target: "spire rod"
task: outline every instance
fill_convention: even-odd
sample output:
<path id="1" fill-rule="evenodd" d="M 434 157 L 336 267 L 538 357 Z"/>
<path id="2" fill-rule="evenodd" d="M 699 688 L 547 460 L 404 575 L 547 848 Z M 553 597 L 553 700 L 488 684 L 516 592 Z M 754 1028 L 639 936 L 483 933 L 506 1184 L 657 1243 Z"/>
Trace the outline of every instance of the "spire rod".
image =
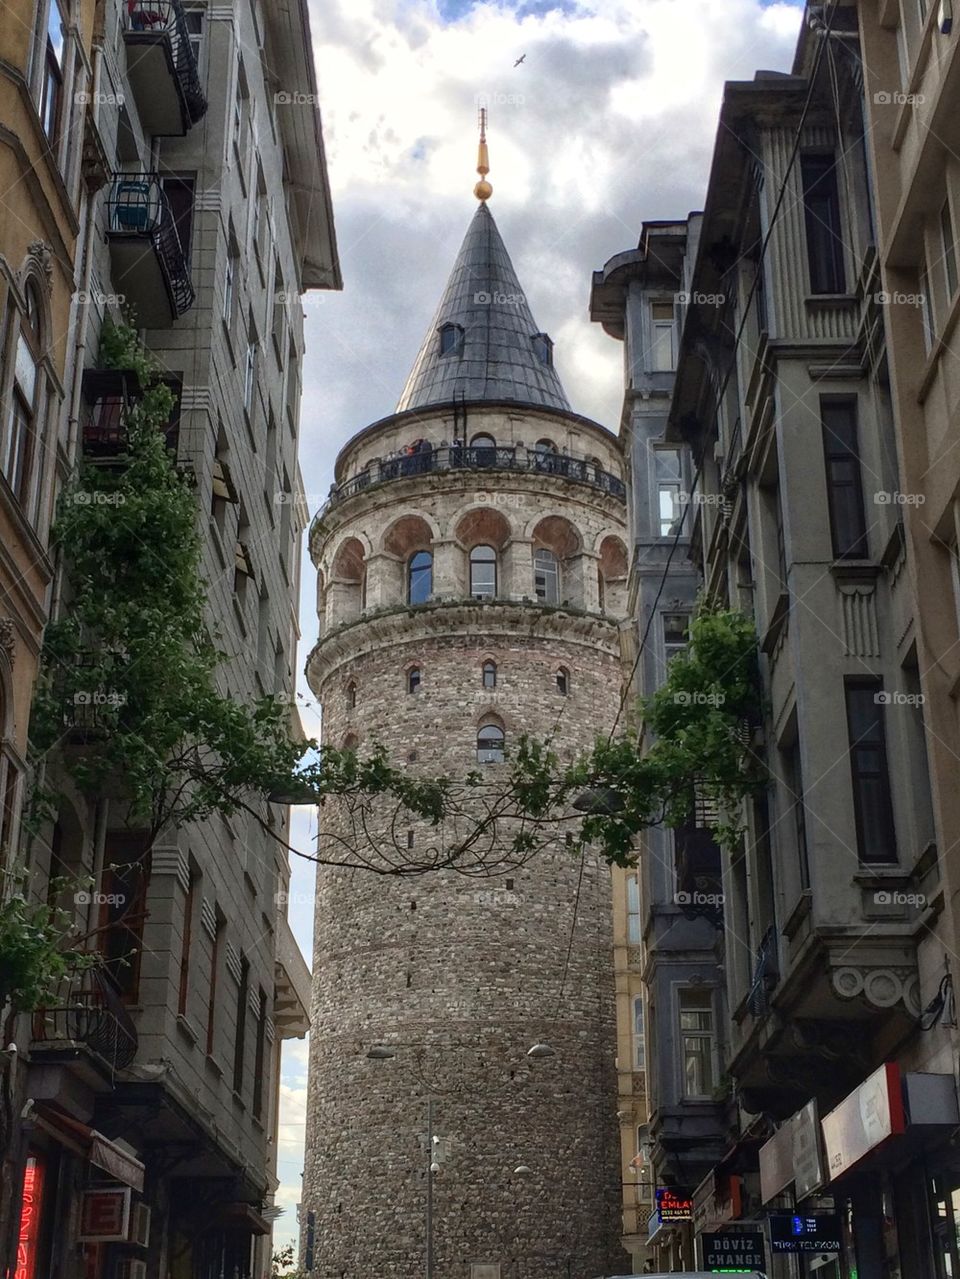
<path id="1" fill-rule="evenodd" d="M 479 107 L 479 140 L 477 170 L 481 180 L 474 186 L 474 194 L 478 200 L 485 202 L 492 193 L 492 185 L 486 180 L 486 176 L 489 171 L 489 161 L 486 137 L 487 107 Z"/>

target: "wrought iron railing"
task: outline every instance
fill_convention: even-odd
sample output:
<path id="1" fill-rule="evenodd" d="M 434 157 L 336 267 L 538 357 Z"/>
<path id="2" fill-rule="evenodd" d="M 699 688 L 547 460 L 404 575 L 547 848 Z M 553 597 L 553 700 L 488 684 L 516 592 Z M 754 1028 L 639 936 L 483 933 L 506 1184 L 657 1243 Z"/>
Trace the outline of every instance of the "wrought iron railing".
<path id="1" fill-rule="evenodd" d="M 171 208 L 158 176 L 152 173 L 115 173 L 107 204 L 108 230 L 112 235 L 149 238 L 152 244 L 166 279 L 175 314 L 181 315 L 192 306 L 195 300 L 195 292 Z"/>
<path id="2" fill-rule="evenodd" d="M 779 966 L 776 941 L 776 930 L 772 925 L 767 930 L 758 946 L 747 1004 L 750 1014 L 755 1017 L 765 1016 L 770 1007 L 770 995 L 779 982 Z"/>
<path id="3" fill-rule="evenodd" d="M 198 122 L 207 111 L 207 101 L 202 90 L 197 63 L 180 0 L 124 0 L 126 30 L 135 33 L 144 33 L 149 35 L 164 34 L 169 41 L 173 64 L 192 123 Z"/>
<path id="4" fill-rule="evenodd" d="M 91 968 L 65 981 L 55 1004 L 39 1010 L 33 1016 L 32 1037 L 34 1044 L 49 1047 L 64 1044 L 82 1044 L 100 1057 L 112 1072 L 123 1069 L 134 1061 L 138 1047 L 138 1037 L 134 1023 L 119 994 L 108 977 L 101 969 Z"/>
<path id="5" fill-rule="evenodd" d="M 373 485 L 400 478 L 440 471 L 463 470 L 501 470 L 539 473 L 574 480 L 594 486 L 621 500 L 626 498 L 625 484 L 619 477 L 603 469 L 594 459 L 557 453 L 535 451 L 516 447 L 449 445 L 434 448 L 422 446 L 396 457 L 371 462 L 363 471 L 331 490 L 327 505 L 348 498 Z"/>

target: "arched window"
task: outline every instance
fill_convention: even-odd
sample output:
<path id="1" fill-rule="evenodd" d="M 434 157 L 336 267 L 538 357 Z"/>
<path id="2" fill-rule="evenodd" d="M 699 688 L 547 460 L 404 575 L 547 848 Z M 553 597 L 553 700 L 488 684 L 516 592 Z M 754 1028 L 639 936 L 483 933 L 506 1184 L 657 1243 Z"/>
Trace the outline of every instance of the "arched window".
<path id="1" fill-rule="evenodd" d="M 441 356 L 461 353 L 463 347 L 464 329 L 456 324 L 449 323 L 441 326 L 439 330 Z"/>
<path id="2" fill-rule="evenodd" d="M 549 549 L 539 547 L 534 554 L 534 580 L 536 597 L 541 602 L 548 604 L 558 604 L 560 600 L 560 565 L 557 555 Z"/>
<path id="3" fill-rule="evenodd" d="M 570 678 L 568 669 L 562 666 L 558 668 L 556 675 L 556 683 L 558 692 L 562 695 L 567 695 L 569 691 Z"/>
<path id="4" fill-rule="evenodd" d="M 415 666 L 410 668 L 407 674 L 407 693 L 416 693 L 420 688 L 422 681 L 421 667 Z"/>
<path id="5" fill-rule="evenodd" d="M 355 682 L 351 681 L 347 686 L 346 691 L 346 698 L 348 710 L 356 707 L 357 701 L 357 686 Z"/>
<path id="6" fill-rule="evenodd" d="M 633 1000 L 633 1023 L 632 1027 L 633 1049 L 633 1070 L 638 1071 L 645 1070 L 644 1008 L 642 995 L 636 995 Z"/>
<path id="7" fill-rule="evenodd" d="M 476 598 L 489 599 L 495 598 L 497 591 L 497 554 L 494 547 L 487 545 L 480 545 L 473 548 L 470 553 L 470 595 Z"/>
<path id="8" fill-rule="evenodd" d="M 488 660 L 483 663 L 482 670 L 482 686 L 485 688 L 495 688 L 497 680 L 497 668 L 495 662 Z"/>
<path id="9" fill-rule="evenodd" d="M 495 438 L 491 435 L 487 433 L 482 433 L 473 436 L 471 440 L 471 446 L 475 448 L 496 448 L 496 443 Z"/>
<path id="10" fill-rule="evenodd" d="M 418 551 L 410 558 L 408 568 L 408 603 L 413 604 L 422 604 L 428 602 L 432 592 L 432 576 L 433 560 L 432 553 L 428 551 Z"/>
<path id="11" fill-rule="evenodd" d="M 503 731 L 498 725 L 488 724 L 479 729 L 477 739 L 477 761 L 483 764 L 504 762 L 504 754 L 505 740 Z"/>
<path id="12" fill-rule="evenodd" d="M 470 442 L 471 454 L 471 459 L 474 465 L 480 467 L 493 467 L 496 463 L 497 458 L 496 447 L 496 442 L 493 436 L 487 433 L 482 433 L 473 436 Z"/>
<path id="13" fill-rule="evenodd" d="M 536 454 L 547 455 L 554 455 L 558 453 L 558 449 L 555 443 L 551 440 L 547 438 L 542 438 L 536 442 L 535 448 Z"/>

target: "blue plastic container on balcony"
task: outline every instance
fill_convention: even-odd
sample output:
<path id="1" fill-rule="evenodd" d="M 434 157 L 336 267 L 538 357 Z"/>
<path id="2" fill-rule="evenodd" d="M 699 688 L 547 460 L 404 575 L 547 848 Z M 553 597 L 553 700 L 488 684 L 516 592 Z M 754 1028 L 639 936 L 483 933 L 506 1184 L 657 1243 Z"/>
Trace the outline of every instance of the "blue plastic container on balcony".
<path id="1" fill-rule="evenodd" d="M 154 229 L 159 221 L 160 203 L 154 183 L 143 181 L 121 181 L 114 187 L 112 229 L 120 231 L 143 232 Z"/>

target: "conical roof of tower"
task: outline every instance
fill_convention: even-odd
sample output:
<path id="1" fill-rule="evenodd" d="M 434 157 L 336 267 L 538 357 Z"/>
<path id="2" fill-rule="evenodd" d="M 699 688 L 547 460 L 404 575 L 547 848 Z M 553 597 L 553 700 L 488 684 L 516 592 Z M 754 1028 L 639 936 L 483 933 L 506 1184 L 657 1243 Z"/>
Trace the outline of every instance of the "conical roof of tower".
<path id="1" fill-rule="evenodd" d="M 550 343 L 534 342 L 540 334 L 492 214 L 484 201 L 479 205 L 466 234 L 433 321 L 429 327 L 397 407 L 398 412 L 449 403 L 453 400 L 511 402 L 569 411 L 570 406 L 552 362 Z M 458 326 L 463 335 L 448 354 L 441 353 L 441 328 L 448 324 Z"/>

